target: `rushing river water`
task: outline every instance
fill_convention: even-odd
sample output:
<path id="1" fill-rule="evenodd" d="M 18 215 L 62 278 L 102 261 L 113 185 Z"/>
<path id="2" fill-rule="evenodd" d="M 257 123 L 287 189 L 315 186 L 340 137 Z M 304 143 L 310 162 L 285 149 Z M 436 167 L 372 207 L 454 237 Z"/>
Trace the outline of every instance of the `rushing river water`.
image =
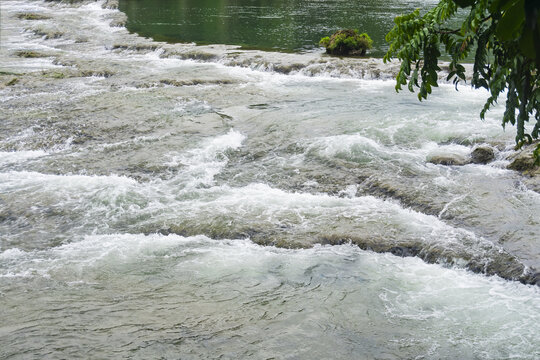
<path id="1" fill-rule="evenodd" d="M 513 131 L 500 129 L 501 108 L 495 108 L 482 123 L 477 116 L 488 94 L 441 84 L 428 102 L 418 102 L 414 94 L 394 92 L 395 64 L 384 65 L 379 59 L 338 59 L 314 51 L 302 54 L 241 50 L 233 46 L 160 43 L 128 32 L 122 25 L 125 15 L 101 2 L 63 3 L 26 0 L 2 0 L 0 8 L 0 359 L 132 358 L 137 359 L 540 359 L 540 287 L 536 286 L 540 261 L 540 197 L 520 174 L 506 169 L 512 149 Z M 466 157 L 478 143 L 494 147 L 496 160 L 486 165 L 444 166 L 427 161 L 438 154 Z M 33 21 L 23 14 L 42 15 Z"/>

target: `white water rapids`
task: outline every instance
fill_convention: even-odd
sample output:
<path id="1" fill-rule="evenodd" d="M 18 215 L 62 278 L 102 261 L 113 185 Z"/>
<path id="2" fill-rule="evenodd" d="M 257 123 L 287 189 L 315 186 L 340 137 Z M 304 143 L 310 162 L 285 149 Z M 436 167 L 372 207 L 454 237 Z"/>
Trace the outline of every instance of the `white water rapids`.
<path id="1" fill-rule="evenodd" d="M 484 122 L 477 119 L 487 93 L 442 84 L 426 102 L 418 102 L 414 94 L 395 92 L 392 77 L 396 64 L 384 65 L 377 59 L 335 59 L 319 53 L 289 54 L 242 50 L 224 45 L 163 44 L 131 34 L 121 25 L 123 14 L 99 2 L 65 3 L 24 0 L 2 0 L 0 11 L 0 359 L 132 358 L 137 359 L 540 359 L 540 287 L 531 284 L 540 264 L 540 195 L 528 187 L 521 174 L 506 169 L 513 144 L 513 129 L 501 130 L 502 107 L 495 108 Z M 485 165 L 444 166 L 427 161 L 435 155 L 467 156 L 478 143 L 494 147 L 496 160 Z M 21 15 L 32 13 L 43 17 L 32 21 Z"/>

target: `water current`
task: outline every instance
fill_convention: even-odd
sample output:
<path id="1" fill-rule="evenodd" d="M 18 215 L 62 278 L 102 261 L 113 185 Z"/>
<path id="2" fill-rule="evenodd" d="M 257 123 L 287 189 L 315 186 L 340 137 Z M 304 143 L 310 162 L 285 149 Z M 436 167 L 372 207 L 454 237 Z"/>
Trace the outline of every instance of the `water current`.
<path id="1" fill-rule="evenodd" d="M 236 46 L 163 43 L 131 33 L 123 25 L 127 18 L 109 1 L 65 3 L 24 0 L 2 0 L 0 11 L 0 359 L 150 358 L 191 359 L 540 359 L 540 288 L 536 285 L 540 260 L 540 196 L 522 174 L 506 169 L 513 151 L 513 130 L 501 130 L 502 107 L 494 108 L 483 122 L 477 118 L 488 93 L 442 84 L 427 102 L 418 102 L 414 94 L 394 92 L 395 64 L 384 64 L 378 59 L 339 59 L 315 51 L 299 54 L 240 49 Z M 490 164 L 438 165 L 429 161 L 438 155 L 467 158 L 476 145 L 491 146 L 496 158 Z"/>

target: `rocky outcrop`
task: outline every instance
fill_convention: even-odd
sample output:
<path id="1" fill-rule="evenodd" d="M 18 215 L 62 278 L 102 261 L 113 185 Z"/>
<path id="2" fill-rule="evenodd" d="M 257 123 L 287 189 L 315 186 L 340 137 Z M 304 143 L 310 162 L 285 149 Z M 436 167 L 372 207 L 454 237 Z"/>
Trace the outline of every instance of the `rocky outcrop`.
<path id="1" fill-rule="evenodd" d="M 534 151 L 540 143 L 538 140 L 536 143 L 529 145 L 523 147 L 520 152 L 513 154 L 508 158 L 512 162 L 508 165 L 508 169 L 517 171 L 523 174 L 524 176 L 522 181 L 525 186 L 530 190 L 540 193 L 540 166 L 535 161 L 533 154 Z"/>
<path id="2" fill-rule="evenodd" d="M 36 51 L 28 50 L 20 50 L 15 52 L 15 55 L 19 57 L 26 58 L 37 58 L 48 57 L 49 55 L 41 53 Z"/>
<path id="3" fill-rule="evenodd" d="M 19 19 L 26 20 L 46 20 L 51 18 L 49 17 L 41 14 L 33 13 L 21 13 L 17 14 L 17 16 Z"/>
<path id="4" fill-rule="evenodd" d="M 102 4 L 102 8 L 107 9 L 118 9 L 119 5 L 118 0 L 107 0 Z"/>
<path id="5" fill-rule="evenodd" d="M 320 237 L 319 242 L 323 244 L 336 245 L 348 243 L 354 244 L 362 249 L 379 253 L 391 253 L 396 256 L 405 257 L 416 256 L 427 262 L 454 266 L 458 264 L 473 272 L 492 276 L 496 275 L 508 280 L 518 281 L 524 284 L 540 286 L 540 273 L 535 269 L 525 267 L 516 257 L 497 247 L 484 244 L 479 246 L 480 251 L 476 254 L 469 252 L 466 248 L 450 247 L 439 244 L 431 244 L 420 241 L 400 242 L 394 243 L 377 238 L 343 237 L 330 235 Z"/>
<path id="6" fill-rule="evenodd" d="M 454 154 L 442 154 L 440 155 L 435 155 L 428 157 L 427 162 L 438 165 L 445 165 L 449 166 L 454 165 L 460 166 L 465 165 L 471 163 L 471 160 L 468 158 L 460 155 Z"/>
<path id="7" fill-rule="evenodd" d="M 470 156 L 473 163 L 478 164 L 486 164 L 494 160 L 495 156 L 495 154 L 494 149 L 488 146 L 476 146 L 472 151 Z"/>
<path id="8" fill-rule="evenodd" d="M 535 162 L 533 155 L 534 150 L 539 146 L 540 142 L 536 141 L 538 142 L 522 147 L 521 151 L 511 156 L 510 156 L 509 160 L 512 162 L 508 166 L 509 169 L 519 171 L 531 176 L 540 176 L 540 167 Z"/>
<path id="9" fill-rule="evenodd" d="M 451 152 L 447 153 L 439 153 L 428 155 L 427 162 L 438 165 L 455 166 L 461 166 L 473 163 L 476 164 L 487 164 L 491 162 L 495 159 L 495 150 L 491 146 L 485 145 L 478 145 L 472 149 L 471 153 L 467 155 L 463 154 L 455 153 Z"/>
<path id="10" fill-rule="evenodd" d="M 362 56 L 365 55 L 367 50 L 371 48 L 372 44 L 371 38 L 365 33 L 359 34 L 357 30 L 348 29 L 344 30 L 340 30 L 336 32 L 330 37 L 321 38 L 320 45 L 325 46 L 327 54 L 338 55 L 358 55 Z"/>

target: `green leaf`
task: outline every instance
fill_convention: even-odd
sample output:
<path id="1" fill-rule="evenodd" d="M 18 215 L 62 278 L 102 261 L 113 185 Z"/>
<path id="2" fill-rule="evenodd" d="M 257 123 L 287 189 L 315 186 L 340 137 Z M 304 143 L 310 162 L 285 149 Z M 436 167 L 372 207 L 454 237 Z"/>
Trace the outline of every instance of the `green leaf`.
<path id="1" fill-rule="evenodd" d="M 524 30 L 521 38 L 519 42 L 519 48 L 525 56 L 526 56 L 531 59 L 536 59 L 536 52 L 535 47 L 534 36 L 533 31 Z"/>
<path id="2" fill-rule="evenodd" d="M 535 164 L 540 166 L 540 143 L 535 150 L 534 149 L 533 155 L 535 159 Z"/>
<path id="3" fill-rule="evenodd" d="M 497 26 L 496 30 L 496 34 L 499 39 L 503 41 L 508 41 L 513 39 L 520 28 L 522 28 L 525 21 L 525 9 L 524 0 L 519 0 L 514 2 L 509 9 L 505 11 L 502 17 Z"/>
<path id="4" fill-rule="evenodd" d="M 502 10 L 503 11 L 507 10 L 510 5 L 517 0 L 495 0 L 491 5 L 489 11 L 492 13 L 498 12 Z"/>
<path id="5" fill-rule="evenodd" d="M 464 8 L 470 6 L 474 4 L 475 0 L 453 0 L 458 6 Z"/>

